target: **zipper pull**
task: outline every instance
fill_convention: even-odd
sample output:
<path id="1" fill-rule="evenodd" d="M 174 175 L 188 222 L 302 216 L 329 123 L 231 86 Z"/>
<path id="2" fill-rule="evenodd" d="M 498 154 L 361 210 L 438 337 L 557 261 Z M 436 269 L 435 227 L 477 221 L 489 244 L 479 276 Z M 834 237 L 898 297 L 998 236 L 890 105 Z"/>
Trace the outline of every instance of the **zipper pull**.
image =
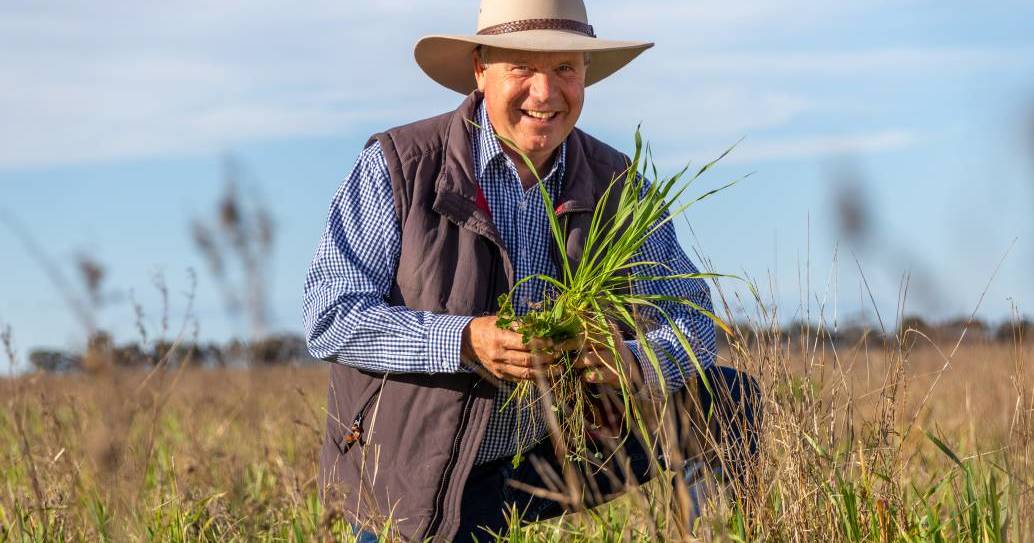
<path id="1" fill-rule="evenodd" d="M 350 446 L 359 441 L 361 445 L 361 439 L 363 431 L 362 425 L 362 412 L 353 420 L 350 430 L 344 437 L 344 441 L 347 446 Z"/>
<path id="2" fill-rule="evenodd" d="M 346 450 L 356 443 L 363 445 L 362 436 L 364 431 L 362 424 L 365 414 L 374 402 L 379 396 L 384 385 L 382 383 L 375 393 L 369 397 L 360 409 L 353 420 L 350 428 L 343 438 L 344 448 Z"/>

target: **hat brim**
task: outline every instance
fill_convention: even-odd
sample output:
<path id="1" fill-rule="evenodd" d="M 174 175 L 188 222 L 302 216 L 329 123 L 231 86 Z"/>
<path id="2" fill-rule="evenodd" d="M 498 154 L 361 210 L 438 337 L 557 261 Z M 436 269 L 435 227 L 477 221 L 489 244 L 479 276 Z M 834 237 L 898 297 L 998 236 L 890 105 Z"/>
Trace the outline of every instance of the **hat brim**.
<path id="1" fill-rule="evenodd" d="M 585 85 L 589 86 L 609 76 L 630 62 L 644 51 L 655 44 L 648 42 L 603 40 L 572 32 L 553 30 L 530 30 L 497 35 L 456 36 L 450 35 L 432 35 L 421 38 L 414 47 L 414 55 L 418 64 L 427 75 L 440 84 L 462 94 L 468 94 L 477 88 L 473 72 L 472 53 L 478 45 L 537 52 L 591 52 L 591 61 L 587 68 Z"/>

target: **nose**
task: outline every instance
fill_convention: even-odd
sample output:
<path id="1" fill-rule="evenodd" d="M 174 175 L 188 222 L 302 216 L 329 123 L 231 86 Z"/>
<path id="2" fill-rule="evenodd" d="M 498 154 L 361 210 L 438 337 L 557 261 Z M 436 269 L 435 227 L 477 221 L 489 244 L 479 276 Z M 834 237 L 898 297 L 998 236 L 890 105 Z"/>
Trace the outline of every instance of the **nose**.
<path id="1" fill-rule="evenodd" d="M 538 71 L 531 77 L 529 94 L 532 99 L 539 103 L 544 104 L 550 103 L 553 95 L 557 92 L 556 83 L 552 80 L 552 76 L 549 72 Z"/>

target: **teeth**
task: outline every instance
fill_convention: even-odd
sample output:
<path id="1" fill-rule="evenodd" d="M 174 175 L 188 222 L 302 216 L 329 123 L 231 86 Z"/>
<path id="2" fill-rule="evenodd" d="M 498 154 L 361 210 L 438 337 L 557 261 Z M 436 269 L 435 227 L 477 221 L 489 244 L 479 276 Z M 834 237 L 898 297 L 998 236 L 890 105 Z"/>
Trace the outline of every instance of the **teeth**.
<path id="1" fill-rule="evenodd" d="M 530 116 L 539 119 L 549 119 L 553 118 L 556 114 L 556 112 L 544 112 L 529 110 L 524 110 L 525 113 Z"/>

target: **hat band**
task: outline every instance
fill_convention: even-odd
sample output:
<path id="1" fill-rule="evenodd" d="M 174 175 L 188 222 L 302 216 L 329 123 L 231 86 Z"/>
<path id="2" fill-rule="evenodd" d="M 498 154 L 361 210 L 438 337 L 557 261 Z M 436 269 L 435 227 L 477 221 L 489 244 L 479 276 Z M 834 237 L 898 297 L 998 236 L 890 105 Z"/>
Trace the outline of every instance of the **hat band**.
<path id="1" fill-rule="evenodd" d="M 596 36 L 591 25 L 578 21 L 567 19 L 526 19 L 499 24 L 487 27 L 478 31 L 477 35 L 494 35 L 533 30 L 567 30 L 577 32 L 595 38 Z"/>

